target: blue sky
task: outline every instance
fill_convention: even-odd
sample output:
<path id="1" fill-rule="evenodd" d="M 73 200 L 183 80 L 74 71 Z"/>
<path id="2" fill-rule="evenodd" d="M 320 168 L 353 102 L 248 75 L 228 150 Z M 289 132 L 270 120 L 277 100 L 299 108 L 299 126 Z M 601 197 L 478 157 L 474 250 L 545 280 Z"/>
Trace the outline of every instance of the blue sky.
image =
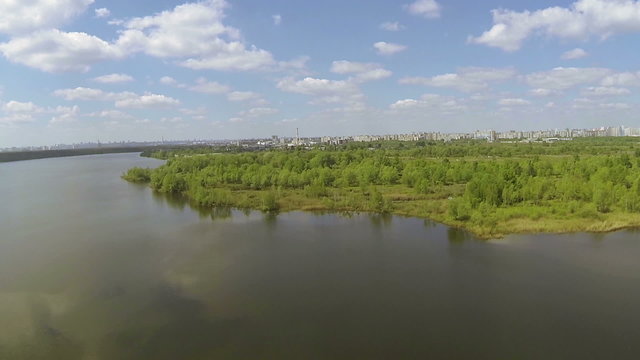
<path id="1" fill-rule="evenodd" d="M 640 69 L 637 52 L 640 47 L 640 2 L 635 0 L 519 1 L 408 0 L 404 1 L 378 0 L 357 1 L 223 0 L 198 1 L 40 0 L 20 1 L 0 0 L 0 147 L 97 141 L 177 139 L 211 139 L 292 136 L 299 127 L 303 136 L 374 134 L 431 131 L 517 130 L 618 125 L 640 127 L 639 105 Z"/>

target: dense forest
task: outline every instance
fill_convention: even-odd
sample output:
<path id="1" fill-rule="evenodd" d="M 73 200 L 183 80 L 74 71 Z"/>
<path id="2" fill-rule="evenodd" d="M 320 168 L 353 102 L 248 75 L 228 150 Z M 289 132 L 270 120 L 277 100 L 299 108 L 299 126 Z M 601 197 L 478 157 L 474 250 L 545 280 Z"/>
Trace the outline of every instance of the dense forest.
<path id="1" fill-rule="evenodd" d="M 517 232 L 546 231 L 602 231 L 640 225 L 640 138 L 594 138 L 555 143 L 490 143 L 474 141 L 454 142 L 400 142 L 352 143 L 340 146 L 242 153 L 220 153 L 213 149 L 191 149 L 155 152 L 147 155 L 168 160 L 165 165 L 153 170 L 137 168 L 132 169 L 122 176 L 129 181 L 148 183 L 159 192 L 184 194 L 196 205 L 204 207 L 226 207 L 257 208 L 266 211 L 313 210 L 385 212 L 430 218 L 453 225 L 464 227 L 483 237 L 492 237 Z"/>

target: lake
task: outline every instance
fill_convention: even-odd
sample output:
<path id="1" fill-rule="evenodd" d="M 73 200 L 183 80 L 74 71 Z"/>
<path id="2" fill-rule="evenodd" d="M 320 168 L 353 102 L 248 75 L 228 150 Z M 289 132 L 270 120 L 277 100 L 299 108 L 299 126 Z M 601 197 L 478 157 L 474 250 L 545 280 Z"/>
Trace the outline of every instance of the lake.
<path id="1" fill-rule="evenodd" d="M 317 214 L 298 212 L 274 215 L 233 210 L 202 211 L 191 208 L 183 201 L 153 193 L 149 188 L 120 180 L 120 175 L 131 166 L 160 166 L 160 161 L 142 158 L 135 153 L 49 159 L 0 164 L 0 359 L 494 359 L 639 359 L 640 351 L 640 231 L 624 231 L 608 234 L 524 235 L 483 242 L 463 231 L 420 219 L 372 215 Z"/>

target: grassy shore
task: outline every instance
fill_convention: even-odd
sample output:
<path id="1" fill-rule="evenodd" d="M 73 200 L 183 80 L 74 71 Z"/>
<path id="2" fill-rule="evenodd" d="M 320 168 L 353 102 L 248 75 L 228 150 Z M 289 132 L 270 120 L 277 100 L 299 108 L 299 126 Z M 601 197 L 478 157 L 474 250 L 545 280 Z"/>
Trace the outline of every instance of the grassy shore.
<path id="1" fill-rule="evenodd" d="M 494 214 L 488 214 L 483 221 L 461 221 L 452 219 L 449 213 L 449 205 L 452 197 L 462 195 L 464 187 L 458 186 L 444 187 L 436 194 L 416 194 L 411 188 L 401 185 L 376 187 L 375 191 L 379 192 L 383 199 L 383 203 L 373 201 L 370 191 L 359 188 L 333 189 L 324 197 L 310 197 L 302 190 L 254 190 L 227 188 L 217 188 L 217 204 L 209 204 L 197 200 L 187 192 L 183 194 L 197 208 L 214 208 L 218 206 L 246 209 L 259 210 L 267 212 L 315 211 L 342 213 L 347 212 L 382 213 L 427 219 L 466 230 L 481 239 L 497 239 L 511 234 L 592 232 L 601 233 L 630 228 L 640 227 L 640 214 L 633 214 L 618 212 L 599 213 L 594 209 L 578 209 L 578 211 L 552 209 L 547 206 L 522 205 L 506 209 L 494 209 Z"/>

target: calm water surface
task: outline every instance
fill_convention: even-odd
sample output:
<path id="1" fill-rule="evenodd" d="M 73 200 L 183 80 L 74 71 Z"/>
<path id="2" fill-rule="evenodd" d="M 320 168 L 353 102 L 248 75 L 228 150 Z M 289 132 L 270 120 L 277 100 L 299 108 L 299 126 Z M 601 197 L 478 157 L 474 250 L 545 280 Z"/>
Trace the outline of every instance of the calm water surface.
<path id="1" fill-rule="evenodd" d="M 272 216 L 234 211 L 198 212 L 180 202 L 154 194 L 147 188 L 123 182 L 118 176 L 130 166 L 158 166 L 160 161 L 140 158 L 136 153 L 39 160 L 0 164 L 0 359 L 477 359 L 640 359 L 640 233 L 631 231 L 602 235 L 585 234 L 520 236 L 483 243 L 461 231 L 418 219 L 361 215 L 350 217 L 293 213 Z"/>

